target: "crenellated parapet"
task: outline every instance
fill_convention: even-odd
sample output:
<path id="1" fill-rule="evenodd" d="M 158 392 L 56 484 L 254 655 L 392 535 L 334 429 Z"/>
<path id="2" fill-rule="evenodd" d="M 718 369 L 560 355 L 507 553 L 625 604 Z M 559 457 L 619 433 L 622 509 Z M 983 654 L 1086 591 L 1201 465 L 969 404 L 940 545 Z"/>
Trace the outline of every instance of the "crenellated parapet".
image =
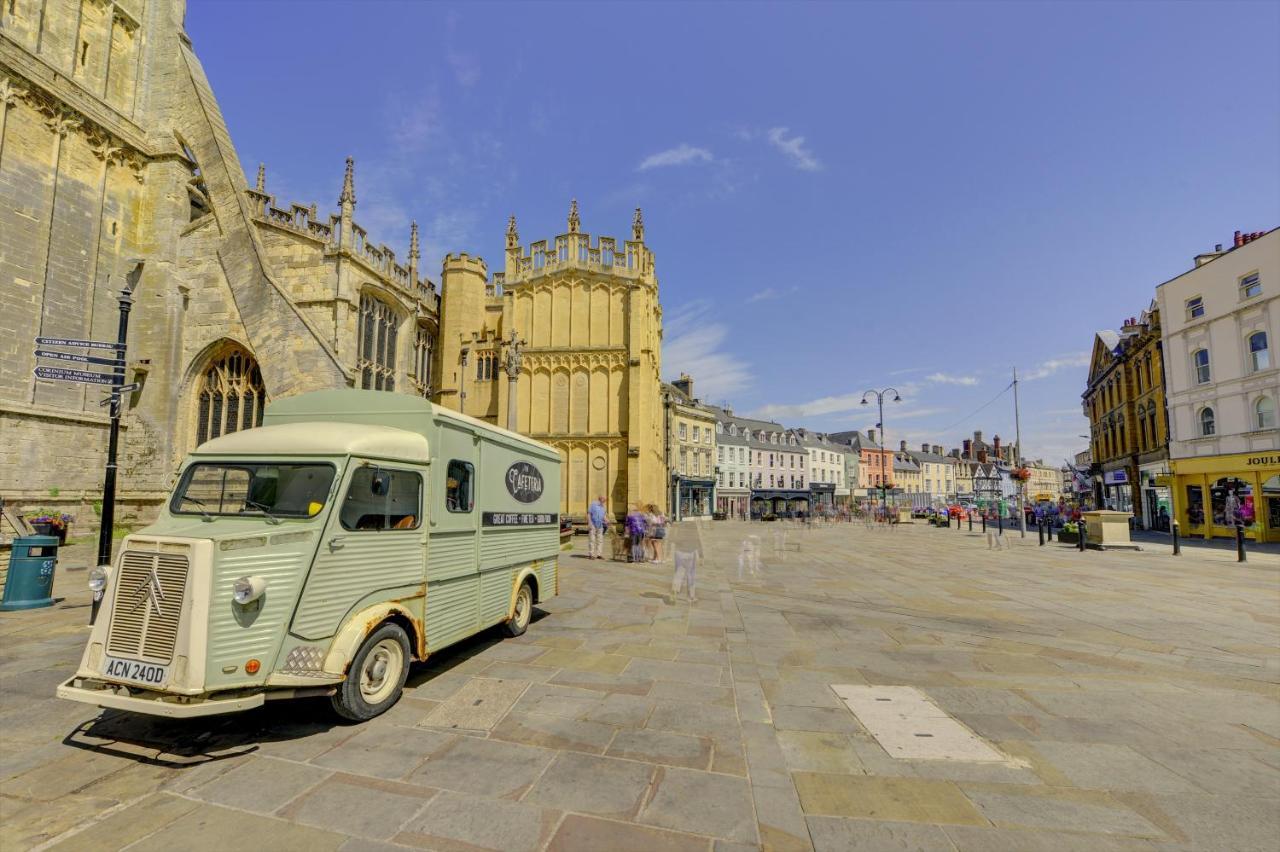
<path id="1" fill-rule="evenodd" d="M 439 296 L 435 282 L 417 275 L 417 262 L 420 255 L 417 223 L 411 227 L 410 244 L 407 263 L 400 263 L 395 251 L 385 243 L 376 243 L 369 238 L 367 230 L 354 221 L 352 214 L 355 206 L 353 162 L 349 157 L 338 212 L 320 217 L 316 203 L 305 205 L 294 202 L 285 206 L 277 203 L 275 196 L 266 191 L 265 166 L 259 166 L 256 185 L 245 190 L 255 219 L 259 222 L 318 243 L 326 254 L 342 255 L 354 260 L 387 284 L 403 292 L 404 296 L 422 301 L 433 311 L 438 310 Z"/>
<path id="2" fill-rule="evenodd" d="M 630 240 L 619 240 L 613 237 L 600 236 L 593 242 L 591 234 L 581 231 L 577 203 L 575 199 L 571 205 L 566 232 L 549 240 L 542 240 L 530 243 L 526 251 L 520 244 L 514 216 L 510 219 L 506 234 L 506 267 L 501 286 L 517 285 L 533 281 L 541 277 L 572 269 L 628 279 L 657 287 L 653 253 L 644 243 L 644 228 L 641 212 L 637 207 Z"/>

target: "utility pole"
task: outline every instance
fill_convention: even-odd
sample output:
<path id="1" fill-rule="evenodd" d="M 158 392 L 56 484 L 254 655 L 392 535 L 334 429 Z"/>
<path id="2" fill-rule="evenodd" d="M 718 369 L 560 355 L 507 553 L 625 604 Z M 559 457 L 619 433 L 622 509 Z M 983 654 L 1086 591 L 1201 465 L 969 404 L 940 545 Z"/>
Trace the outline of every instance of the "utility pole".
<path id="1" fill-rule="evenodd" d="M 882 474 L 881 483 L 881 507 L 885 515 L 886 522 L 888 522 L 887 492 L 888 482 L 886 466 L 887 441 L 885 435 L 883 407 L 884 396 L 889 393 L 893 393 L 892 402 L 901 402 L 899 392 L 894 388 L 890 387 L 880 390 L 865 390 L 861 400 L 862 405 L 868 405 L 868 397 L 874 394 L 877 399 L 879 415 L 879 421 L 877 425 L 880 430 L 881 446 L 880 458 Z"/>
<path id="2" fill-rule="evenodd" d="M 1017 448 L 1015 452 L 1015 466 L 1020 466 L 1022 445 L 1020 433 L 1020 423 L 1018 393 L 1018 380 L 1015 366 L 1013 370 L 1013 384 L 1015 411 L 1015 440 Z M 1019 480 L 1019 500 L 1018 498 L 1021 537 L 1025 538 L 1026 533 L 1025 495 L 1026 480 Z"/>

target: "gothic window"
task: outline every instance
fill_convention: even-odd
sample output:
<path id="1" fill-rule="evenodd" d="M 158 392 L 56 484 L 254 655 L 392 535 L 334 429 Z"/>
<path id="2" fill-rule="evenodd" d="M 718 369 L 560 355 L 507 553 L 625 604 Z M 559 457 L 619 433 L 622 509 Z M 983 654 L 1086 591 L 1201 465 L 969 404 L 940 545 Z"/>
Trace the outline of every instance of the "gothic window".
<path id="1" fill-rule="evenodd" d="M 395 311 L 386 303 L 369 294 L 362 294 L 360 302 L 358 337 L 359 346 L 357 363 L 362 389 L 395 391 L 396 348 L 399 321 Z"/>
<path id="2" fill-rule="evenodd" d="M 428 328 L 424 326 L 417 326 L 414 348 L 414 371 L 420 393 L 425 397 L 430 396 L 431 364 L 433 345 L 433 336 Z"/>
<path id="3" fill-rule="evenodd" d="M 189 204 L 189 221 L 193 222 L 210 213 L 212 206 L 205 180 L 198 162 L 194 153 L 183 139 L 179 136 L 178 140 L 184 156 L 188 161 L 187 165 L 191 176 L 187 183 L 187 188 Z"/>
<path id="4" fill-rule="evenodd" d="M 210 365 L 201 378 L 198 394 L 197 431 L 197 444 L 234 432 L 261 425 L 266 400 L 265 387 L 255 359 L 241 347 L 237 347 Z"/>

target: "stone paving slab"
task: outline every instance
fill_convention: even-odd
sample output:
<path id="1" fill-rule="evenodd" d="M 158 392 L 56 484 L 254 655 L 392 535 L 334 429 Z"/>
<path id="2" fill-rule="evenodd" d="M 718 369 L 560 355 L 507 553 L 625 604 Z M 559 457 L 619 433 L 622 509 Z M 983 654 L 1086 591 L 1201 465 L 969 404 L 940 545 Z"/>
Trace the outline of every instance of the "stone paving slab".
<path id="1" fill-rule="evenodd" d="M 670 566 L 562 560 L 561 590 L 523 637 L 508 640 L 495 630 L 460 643 L 411 671 L 404 700 L 384 716 L 359 726 L 337 721 L 323 699 L 274 703 L 245 714 L 186 722 L 148 719 L 57 700 L 50 690 L 73 670 L 82 648 L 87 600 L 82 573 L 57 577 L 58 607 L 0 615 L 0 849 L 227 848 L 227 838 L 252 836 L 258 848 L 387 852 L 398 849 L 669 850 L 945 849 L 954 852 L 1274 850 L 1280 816 L 1280 557 L 1253 552 L 1243 568 L 1216 553 L 1080 553 L 1010 537 L 1009 551 L 988 552 L 981 537 L 923 527 L 883 531 L 847 525 L 788 530 L 800 551 L 770 552 L 771 528 L 731 522 L 674 525 L 672 546 L 703 548 L 696 604 L 669 598 Z M 911 687 L 1017 763 L 898 759 L 887 754 L 832 692 L 832 684 Z M 735 557 L 742 535 L 766 538 L 760 574 L 738 579 Z M 496 682 L 523 684 L 512 703 L 486 700 Z M 458 728 L 428 726 L 452 713 Z"/>

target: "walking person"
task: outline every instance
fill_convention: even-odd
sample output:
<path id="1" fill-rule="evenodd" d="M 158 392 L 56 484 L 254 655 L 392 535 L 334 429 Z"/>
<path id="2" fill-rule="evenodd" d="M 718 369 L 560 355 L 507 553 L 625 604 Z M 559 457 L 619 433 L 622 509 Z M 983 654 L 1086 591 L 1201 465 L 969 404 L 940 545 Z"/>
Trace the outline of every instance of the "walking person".
<path id="1" fill-rule="evenodd" d="M 645 545 L 646 533 L 646 524 L 645 517 L 638 505 L 633 505 L 627 515 L 625 521 L 626 529 L 631 545 L 631 563 L 647 562 Z"/>
<path id="2" fill-rule="evenodd" d="M 604 496 L 599 496 L 589 507 L 588 511 L 589 529 L 589 548 L 588 559 L 603 559 L 603 547 L 608 531 L 608 520 L 605 505 L 605 500 Z"/>
<path id="3" fill-rule="evenodd" d="M 653 562 L 658 563 L 663 562 L 663 542 L 666 537 L 668 520 L 655 504 L 649 507 L 649 515 L 647 520 L 651 519 L 651 525 L 649 531 L 650 541 L 653 552 Z"/>

